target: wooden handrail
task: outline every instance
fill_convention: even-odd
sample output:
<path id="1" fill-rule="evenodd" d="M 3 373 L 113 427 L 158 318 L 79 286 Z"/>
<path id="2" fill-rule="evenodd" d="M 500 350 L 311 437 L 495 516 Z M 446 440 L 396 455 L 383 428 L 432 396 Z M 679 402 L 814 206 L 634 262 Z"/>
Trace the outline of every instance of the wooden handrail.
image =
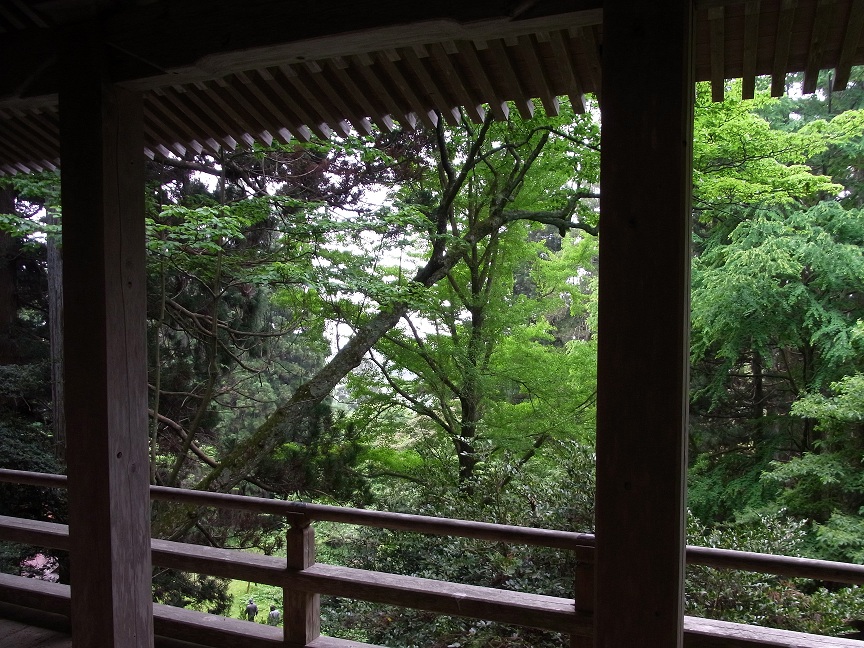
<path id="1" fill-rule="evenodd" d="M 591 560 L 593 555 L 594 536 L 590 534 L 445 518 L 325 505 L 157 486 L 150 486 L 151 499 L 192 505 L 234 509 L 283 516 L 293 523 L 303 520 L 332 522 L 444 536 L 449 536 L 536 546 L 574 551 L 578 560 Z M 66 488 L 66 476 L 0 469 L 0 482 L 46 487 Z"/>
<path id="2" fill-rule="evenodd" d="M 504 525 L 463 520 L 331 506 L 173 488 L 151 486 L 151 498 L 195 505 L 236 509 L 285 516 L 290 522 L 302 519 L 326 521 L 413 532 L 547 547 L 574 551 L 579 562 L 593 562 L 594 535 L 590 534 Z M 864 566 L 838 562 L 688 545 L 686 549 L 687 564 L 829 581 L 839 583 L 864 585 Z M 52 474 L 0 469 L 0 482 L 55 488 L 66 486 L 66 476 Z"/>
<path id="3" fill-rule="evenodd" d="M 298 637 L 296 621 L 281 645 L 325 645 L 329 638 L 317 639 L 318 595 L 327 594 L 451 614 L 519 624 L 571 634 L 571 646 L 591 645 L 579 638 L 591 636 L 591 606 L 590 602 L 472 586 L 321 564 L 314 561 L 314 534 L 309 526 L 314 519 L 407 531 L 573 550 L 580 566 L 589 575 L 593 561 L 594 535 L 312 504 L 151 486 L 151 498 L 191 505 L 230 508 L 283 516 L 289 521 L 294 540 L 287 544 L 292 553 L 287 559 L 156 539 L 152 540 L 153 564 L 217 576 L 273 584 L 286 591 L 286 616 L 309 621 Z M 693 546 L 686 547 L 687 564 L 774 574 L 853 584 L 864 584 L 864 566 L 844 563 Z M 781 645 L 794 634 L 796 645 L 818 646 L 824 643 L 799 643 L 811 636 L 732 625 L 687 617 L 684 628 L 692 646 L 714 646 L 712 637 L 723 637 L 728 646 Z M 0 516 L 0 539 L 68 550 L 68 527 L 59 524 Z M 55 488 L 67 486 L 65 476 L 0 469 L 0 482 Z M 590 578 L 577 579 L 577 596 L 590 598 Z M 832 646 L 847 645 L 844 640 L 820 638 Z"/>

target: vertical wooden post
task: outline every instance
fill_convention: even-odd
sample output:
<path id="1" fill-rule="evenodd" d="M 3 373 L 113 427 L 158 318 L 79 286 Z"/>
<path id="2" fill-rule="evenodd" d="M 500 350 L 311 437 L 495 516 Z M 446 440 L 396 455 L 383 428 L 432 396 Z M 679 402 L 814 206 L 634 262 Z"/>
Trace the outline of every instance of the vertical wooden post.
<path id="1" fill-rule="evenodd" d="M 286 646 L 296 647 L 305 646 L 320 635 L 320 595 L 285 588 L 283 593 L 284 601 L 284 642 Z M 288 569 L 300 571 L 315 564 L 315 534 L 309 520 L 292 523 L 288 531 L 286 551 Z"/>
<path id="2" fill-rule="evenodd" d="M 581 561 L 576 564 L 575 585 L 575 613 L 580 620 L 592 620 L 594 615 L 595 575 L 594 564 L 589 562 Z M 594 638 L 577 635 L 571 635 L 570 642 L 570 648 L 594 648 Z"/>
<path id="3" fill-rule="evenodd" d="M 142 114 L 141 97 L 115 88 L 106 79 L 104 53 L 96 31 L 79 28 L 61 56 L 60 119 L 61 143 L 65 314 L 64 323 L 68 490 L 69 501 L 72 632 L 75 646 L 150 648 L 153 644 L 147 438 L 146 303 Z"/>
<path id="4" fill-rule="evenodd" d="M 686 428 L 687 419 L 690 263 L 690 204 L 693 100 L 692 47 L 692 0 L 659 0 L 637 4 L 628 0 L 608 0 L 604 3 L 602 91 L 602 134 L 598 355 L 595 645 L 599 648 L 673 648 L 682 646 Z"/>

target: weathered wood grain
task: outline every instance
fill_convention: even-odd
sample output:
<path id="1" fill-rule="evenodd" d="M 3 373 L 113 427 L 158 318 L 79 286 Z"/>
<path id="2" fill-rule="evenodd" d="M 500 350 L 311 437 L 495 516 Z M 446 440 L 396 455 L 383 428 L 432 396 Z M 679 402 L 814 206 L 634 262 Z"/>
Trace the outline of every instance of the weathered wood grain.
<path id="1" fill-rule="evenodd" d="M 604 5 L 603 85 L 600 220 L 599 328 L 604 331 L 598 346 L 595 645 L 599 648 L 674 648 L 682 642 L 684 551 L 685 459 L 687 434 L 690 261 L 690 200 L 693 112 L 692 1 L 668 0 L 645 3 L 607 0 Z M 634 101 L 640 105 L 637 118 Z"/>

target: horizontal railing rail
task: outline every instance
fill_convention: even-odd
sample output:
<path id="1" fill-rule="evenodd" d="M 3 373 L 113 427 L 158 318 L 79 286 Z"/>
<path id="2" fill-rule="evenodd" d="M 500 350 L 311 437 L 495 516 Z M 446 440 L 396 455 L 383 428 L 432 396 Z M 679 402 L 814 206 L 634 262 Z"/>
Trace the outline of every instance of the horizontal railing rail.
<path id="1" fill-rule="evenodd" d="M 151 499 L 190 505 L 226 508 L 282 516 L 289 522 L 287 569 L 286 558 L 152 539 L 154 565 L 210 575 L 282 586 L 285 597 L 285 645 L 321 645 L 316 638 L 320 594 L 324 594 L 521 625 L 570 634 L 573 647 L 592 634 L 590 585 L 595 537 L 589 534 L 350 508 L 151 486 Z M 584 601 L 445 582 L 323 564 L 314 562 L 314 533 L 309 525 L 316 520 L 404 531 L 552 548 L 574 552 L 588 587 L 577 587 Z M 864 566 L 844 563 L 695 546 L 686 547 L 687 564 L 805 578 L 849 584 L 864 584 Z M 64 550 L 69 548 L 68 529 L 65 525 L 0 516 L 0 539 Z M 0 469 L 0 482 L 52 488 L 66 487 L 65 476 Z M 693 637 L 687 645 L 712 645 L 706 637 L 716 630 L 728 640 L 726 627 L 722 623 L 687 617 L 684 630 Z M 743 637 L 760 631 L 738 629 L 731 634 Z M 723 645 L 756 645 L 753 638 Z"/>

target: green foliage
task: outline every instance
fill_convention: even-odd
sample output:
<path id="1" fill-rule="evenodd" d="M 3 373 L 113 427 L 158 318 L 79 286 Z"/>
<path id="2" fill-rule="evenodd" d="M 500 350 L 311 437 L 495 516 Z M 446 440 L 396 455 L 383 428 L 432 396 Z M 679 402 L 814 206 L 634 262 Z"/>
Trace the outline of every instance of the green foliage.
<path id="1" fill-rule="evenodd" d="M 818 634 L 834 635 L 850 631 L 846 621 L 864 616 L 864 590 L 858 587 L 829 588 L 809 581 L 734 570 L 722 570 L 699 566 L 689 566 L 687 572 L 685 602 L 686 613 L 696 616 Z M 707 527 L 691 516 L 688 522 L 688 539 L 690 543 L 705 546 L 793 556 L 799 556 L 807 544 L 808 535 L 804 523 L 791 520 L 782 512 L 754 517 L 743 523 Z"/>
<path id="2" fill-rule="evenodd" d="M 467 497 L 463 489 L 431 478 L 425 486 L 381 482 L 378 492 L 380 506 L 390 510 L 539 527 L 589 531 L 593 527 L 594 457 L 591 448 L 574 442 L 555 444 L 549 461 L 518 472 L 502 488 L 503 477 L 515 468 L 506 458 L 492 458 L 477 476 L 477 496 Z M 447 537 L 430 536 L 373 529 L 353 529 L 338 535 L 332 530 L 321 538 L 329 559 L 348 566 L 484 586 L 572 598 L 575 563 L 569 552 Z M 396 647 L 457 645 L 475 648 L 487 646 L 549 648 L 561 646 L 566 639 L 560 635 L 522 628 L 337 599 L 325 599 L 322 603 L 323 631 L 328 634 Z"/>
<path id="3" fill-rule="evenodd" d="M 795 132 L 772 128 L 770 122 L 757 114 L 777 101 L 761 94 L 751 101 L 740 101 L 740 91 L 727 92 L 723 102 L 712 102 L 709 83 L 699 83 L 697 87 L 694 133 L 694 206 L 703 220 L 731 206 L 744 204 L 787 205 L 820 192 L 839 193 L 842 187 L 826 176 L 815 174 L 806 162 L 827 149 L 830 139 L 838 131 L 845 131 L 845 124 L 822 128 L 815 126 Z"/>
<path id="4" fill-rule="evenodd" d="M 193 609 L 211 614 L 229 615 L 233 600 L 228 591 L 228 581 L 220 578 L 168 569 L 156 570 L 153 579 L 153 597 L 155 602 L 176 607 Z"/>

